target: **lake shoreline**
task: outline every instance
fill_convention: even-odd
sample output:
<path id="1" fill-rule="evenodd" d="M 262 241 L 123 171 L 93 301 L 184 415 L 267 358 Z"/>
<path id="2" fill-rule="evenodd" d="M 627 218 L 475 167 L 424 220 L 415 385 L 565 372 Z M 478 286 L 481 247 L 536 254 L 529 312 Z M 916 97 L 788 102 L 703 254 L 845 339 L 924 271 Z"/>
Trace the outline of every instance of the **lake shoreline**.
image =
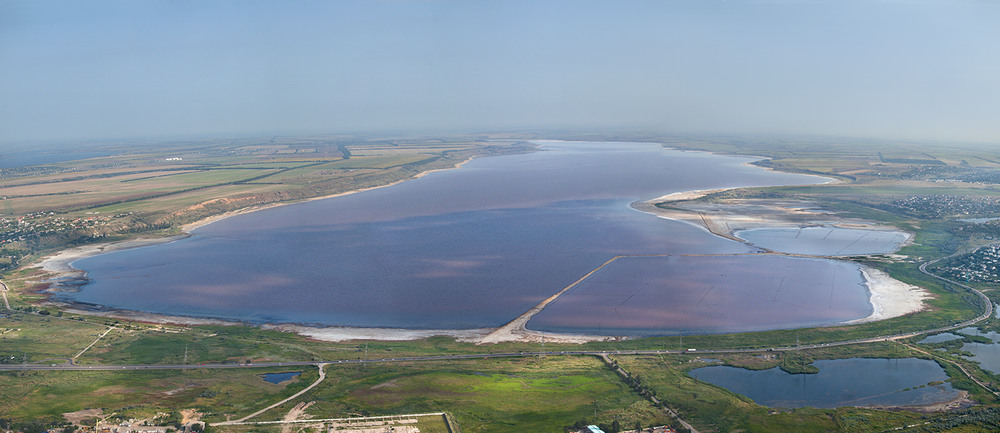
<path id="1" fill-rule="evenodd" d="M 62 305 L 70 312 L 97 315 L 146 322 L 188 325 L 205 324 L 242 324 L 297 333 L 307 337 L 325 341 L 340 341 L 356 339 L 401 340 L 421 339 L 436 335 L 450 336 L 463 341 L 483 342 L 486 336 L 501 328 L 459 329 L 431 329 L 381 328 L 333 326 L 318 326 L 309 324 L 281 323 L 264 324 L 206 317 L 193 317 L 117 309 L 51 299 L 50 295 L 50 302 Z M 181 226 L 185 234 L 161 238 L 140 238 L 117 242 L 91 245 L 64 250 L 43 258 L 37 263 L 31 266 L 40 268 L 58 277 L 86 281 L 86 272 L 72 267 L 74 261 L 109 252 L 155 245 L 171 242 L 192 236 L 190 232 L 198 228 L 235 216 L 286 205 L 338 197 L 390 186 L 425 176 L 433 172 L 458 168 L 471 161 L 473 157 L 456 164 L 452 167 L 421 172 L 410 178 L 375 187 L 365 188 L 298 201 L 257 206 L 213 216 Z M 574 334 L 566 334 L 529 330 L 522 326 L 503 340 L 510 341 L 536 342 L 541 341 L 576 343 L 628 338 Z M 676 201 L 689 200 L 716 192 L 746 187 L 738 186 L 729 188 L 704 189 L 676 192 L 641 203 L 648 204 L 659 201 Z M 885 311 L 898 311 L 893 306 L 873 305 L 873 315 L 859 320 L 871 321 L 896 316 L 885 316 Z M 891 292 L 891 288 L 872 288 L 876 283 L 868 282 L 872 300 L 897 299 L 884 294 Z M 658 216 L 708 227 L 682 218 L 656 213 Z M 740 242 L 745 241 L 718 233 L 708 228 L 711 233 Z M 648 212 L 647 208 L 632 207 L 636 210 Z"/>

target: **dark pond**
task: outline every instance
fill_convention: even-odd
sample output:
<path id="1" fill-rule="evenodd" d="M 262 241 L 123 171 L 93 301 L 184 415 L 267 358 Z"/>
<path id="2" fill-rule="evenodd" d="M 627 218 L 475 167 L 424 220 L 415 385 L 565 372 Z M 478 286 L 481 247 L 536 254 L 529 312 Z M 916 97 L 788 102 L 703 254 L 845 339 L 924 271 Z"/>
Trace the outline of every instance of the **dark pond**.
<path id="1" fill-rule="evenodd" d="M 390 187 L 329 199 L 275 208 L 231 218 L 195 230 L 193 237 L 167 244 L 100 255 L 75 262 L 92 280 L 79 291 L 60 294 L 65 299 L 122 309 L 259 322 L 378 327 L 463 329 L 502 325 L 616 255 L 749 253 L 753 248 L 711 235 L 698 228 L 632 210 L 629 203 L 677 191 L 747 185 L 809 184 L 825 179 L 766 171 L 744 164 L 752 159 L 668 150 L 656 144 L 545 142 L 540 152 L 475 159 L 460 169 L 437 172 Z M 759 263 L 748 257 L 726 263 L 729 276 L 752 271 Z M 871 308 L 852 292 L 853 309 Z M 740 329 L 739 314 L 734 314 L 730 329 Z M 856 278 L 856 270 L 845 268 L 845 279 Z M 774 327 L 788 327 L 778 319 Z"/>
<path id="2" fill-rule="evenodd" d="M 695 369 L 689 372 L 691 376 L 746 396 L 761 405 L 771 407 L 797 408 L 802 407 L 831 408 L 847 406 L 912 406 L 934 404 L 950 401 L 958 397 L 959 392 L 948 383 L 930 385 L 930 383 L 948 380 L 943 368 L 933 361 L 913 358 L 899 359 L 872 359 L 852 358 L 836 360 L 821 360 L 814 363 L 820 372 L 816 374 L 789 374 L 776 367 L 768 370 L 756 371 L 726 366 L 712 366 Z"/>
<path id="3" fill-rule="evenodd" d="M 897 251 L 908 238 L 906 234 L 897 231 L 869 230 L 824 226 L 820 227 L 790 228 L 762 228 L 737 231 L 735 235 L 758 246 L 776 251 L 800 254 L 832 256 L 841 256 L 891 253 Z"/>
<path id="4" fill-rule="evenodd" d="M 264 380 L 270 383 L 277 384 L 291 379 L 303 373 L 301 372 L 284 372 L 280 373 L 271 373 L 263 374 L 262 377 Z"/>

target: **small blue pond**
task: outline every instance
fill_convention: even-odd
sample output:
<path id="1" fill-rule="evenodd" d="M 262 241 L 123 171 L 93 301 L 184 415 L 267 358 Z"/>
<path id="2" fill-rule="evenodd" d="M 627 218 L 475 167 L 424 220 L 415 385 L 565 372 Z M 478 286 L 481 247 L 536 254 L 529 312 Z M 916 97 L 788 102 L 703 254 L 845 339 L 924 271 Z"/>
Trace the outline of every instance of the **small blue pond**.
<path id="1" fill-rule="evenodd" d="M 276 384 L 289 380 L 301 374 L 303 372 L 283 372 L 281 373 L 273 373 L 263 374 L 262 376 L 265 381 Z"/>

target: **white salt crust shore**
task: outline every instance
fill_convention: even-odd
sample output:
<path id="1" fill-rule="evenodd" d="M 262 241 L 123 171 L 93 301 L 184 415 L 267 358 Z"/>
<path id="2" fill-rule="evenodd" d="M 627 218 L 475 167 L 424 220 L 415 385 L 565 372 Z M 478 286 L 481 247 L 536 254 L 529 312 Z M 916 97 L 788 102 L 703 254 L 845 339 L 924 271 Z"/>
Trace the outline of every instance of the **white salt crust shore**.
<path id="1" fill-rule="evenodd" d="M 870 302 L 873 307 L 873 313 L 867 317 L 846 322 L 846 324 L 864 323 L 902 316 L 920 311 L 925 308 L 924 301 L 931 298 L 931 294 L 924 289 L 893 279 L 886 273 L 877 269 L 861 266 L 861 272 L 870 293 Z"/>
<path id="2" fill-rule="evenodd" d="M 442 330 L 348 327 L 320 327 L 292 324 L 263 324 L 260 328 L 291 332 L 320 341 L 374 340 L 392 341 L 415 340 L 438 336 L 454 337 L 459 341 L 480 343 L 505 341 L 571 343 L 583 343 L 593 341 L 619 340 L 626 337 L 616 337 L 554 333 L 530 330 L 525 327 L 526 320 L 513 329 L 493 328 Z M 893 279 L 883 272 L 875 269 L 863 268 L 862 273 L 869 291 L 874 312 L 867 317 L 846 322 L 847 324 L 872 322 L 924 310 L 923 300 L 931 297 L 928 292 Z M 74 261 L 99 254 L 166 243 L 190 236 L 186 234 L 164 238 L 145 238 L 71 248 L 45 257 L 31 266 L 43 269 L 57 278 L 83 277 L 86 273 L 71 266 Z M 208 318 L 197 318 L 120 310 L 94 311 L 70 307 L 66 311 L 76 313 L 163 324 L 195 325 L 202 324 L 237 324 L 241 322 Z M 674 212 L 655 212 L 652 203 L 690 200 L 734 188 L 719 188 L 676 192 L 642 203 L 636 210 L 653 213 L 664 218 L 689 223 L 690 219 L 676 217 Z M 183 226 L 185 232 L 234 216 L 293 203 L 279 203 L 245 209 L 211 217 Z M 361 189 L 305 200 L 310 201 L 337 197 L 399 184 L 403 180 L 382 186 Z M 447 168 L 417 174 L 415 179 Z M 460 167 L 472 159 L 456 164 L 454 168 Z M 503 331 L 503 337 L 496 335 L 497 331 Z"/>

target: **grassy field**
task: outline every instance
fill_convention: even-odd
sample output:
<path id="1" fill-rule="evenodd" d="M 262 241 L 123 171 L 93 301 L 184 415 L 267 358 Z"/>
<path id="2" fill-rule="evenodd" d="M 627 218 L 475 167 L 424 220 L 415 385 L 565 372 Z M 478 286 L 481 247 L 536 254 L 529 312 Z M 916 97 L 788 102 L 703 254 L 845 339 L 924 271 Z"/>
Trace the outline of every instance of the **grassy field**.
<path id="1" fill-rule="evenodd" d="M 122 419 L 151 417 L 158 413 L 178 412 L 178 408 L 196 408 L 199 412 L 210 413 L 218 420 L 225 413 L 247 414 L 260 408 L 260 402 L 278 401 L 300 390 L 318 378 L 315 369 L 307 369 L 293 380 L 273 385 L 260 378 L 264 373 L 289 371 L 281 368 L 260 369 L 260 368 L 241 370 L 178 370 L 119 372 L 108 371 L 78 372 L 51 371 L 43 372 L 0 372 L 0 413 L 12 418 L 57 420 L 62 418 L 61 414 L 91 408 L 101 408 L 105 415 L 118 414 Z"/>
<path id="2" fill-rule="evenodd" d="M 300 401 L 314 403 L 305 411 L 313 418 L 335 418 L 449 411 L 465 432 L 555 431 L 582 420 L 588 423 L 611 423 L 617 420 L 623 425 L 633 425 L 637 420 L 644 425 L 662 424 L 667 421 L 665 415 L 622 383 L 601 361 L 591 357 L 559 357 L 372 365 L 328 366 L 326 381 L 300 398 L 256 417 L 250 421 L 278 420 Z M 271 402 L 276 402 L 316 381 L 315 367 L 294 369 L 287 368 L 135 372 L 0 372 L 0 413 L 19 418 L 55 420 L 63 413 L 101 407 L 107 415 L 115 413 L 125 418 L 151 417 L 157 413 L 174 413 L 181 407 L 197 409 L 206 421 L 215 422 L 246 415 Z M 304 371 L 290 382 L 271 384 L 260 378 L 263 373 L 284 371 Z"/>
<path id="3" fill-rule="evenodd" d="M 308 393 L 308 399 L 318 401 L 312 408 L 316 413 L 336 413 L 366 415 L 425 412 L 446 410 L 454 415 L 463 432 L 557 431 L 580 420 L 590 423 L 610 423 L 616 420 L 629 427 L 639 420 L 643 425 L 660 424 L 666 421 L 664 415 L 622 383 L 600 360 L 592 357 L 549 357 L 379 365 L 331 366 L 328 374 L 334 377 Z M 273 418 L 289 408 L 278 408 L 271 412 Z"/>

